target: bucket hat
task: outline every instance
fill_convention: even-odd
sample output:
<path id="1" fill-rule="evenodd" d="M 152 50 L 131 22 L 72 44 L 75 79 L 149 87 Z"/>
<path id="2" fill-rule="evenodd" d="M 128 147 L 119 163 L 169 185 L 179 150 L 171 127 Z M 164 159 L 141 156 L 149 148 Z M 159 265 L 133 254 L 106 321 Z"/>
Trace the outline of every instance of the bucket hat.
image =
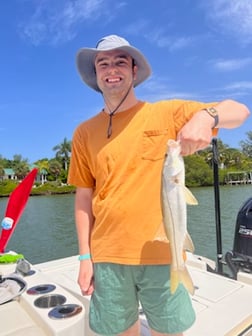
<path id="1" fill-rule="evenodd" d="M 95 69 L 94 61 L 97 54 L 101 51 L 109 51 L 118 49 L 124 51 L 131 56 L 134 60 L 135 64 L 138 68 L 136 80 L 134 82 L 134 86 L 137 86 L 149 77 L 151 73 L 151 68 L 144 56 L 138 49 L 130 45 L 128 41 L 120 36 L 114 35 L 110 35 L 105 37 L 98 41 L 96 48 L 82 48 L 78 51 L 76 60 L 77 64 L 77 68 L 80 75 L 83 81 L 89 86 L 95 90 L 101 92 L 97 84 Z"/>

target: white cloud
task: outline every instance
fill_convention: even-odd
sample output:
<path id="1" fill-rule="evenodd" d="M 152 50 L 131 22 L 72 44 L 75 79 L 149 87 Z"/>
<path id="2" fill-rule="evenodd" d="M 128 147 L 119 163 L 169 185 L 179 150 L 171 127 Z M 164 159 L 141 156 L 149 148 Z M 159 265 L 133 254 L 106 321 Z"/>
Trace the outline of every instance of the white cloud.
<path id="1" fill-rule="evenodd" d="M 226 85 L 219 88 L 215 88 L 215 89 L 211 91 L 216 93 L 217 100 L 222 100 L 227 98 L 227 96 L 231 97 L 233 99 L 244 99 L 244 97 L 251 96 L 252 90 L 252 81 L 238 81 Z"/>
<path id="2" fill-rule="evenodd" d="M 228 90 L 234 90 L 251 91 L 252 89 L 252 81 L 241 81 L 239 82 L 235 82 L 226 86 L 225 89 Z"/>
<path id="3" fill-rule="evenodd" d="M 186 48 L 186 47 L 190 46 L 195 42 L 196 38 L 189 36 L 176 36 L 168 34 L 166 27 L 160 27 L 159 24 L 157 28 L 153 26 L 153 22 L 145 19 L 140 19 L 134 23 L 128 25 L 124 30 L 127 34 L 136 35 L 140 35 L 146 39 L 149 43 L 154 45 L 160 48 L 165 48 L 169 50 L 169 51 L 173 51 Z"/>
<path id="4" fill-rule="evenodd" d="M 203 97 L 198 93 L 188 91 L 184 91 L 177 89 L 165 78 L 156 77 L 154 74 L 153 76 L 140 86 L 137 90 L 141 99 L 154 102 L 154 101 L 170 99 L 178 99 L 199 100 L 203 100 Z"/>
<path id="5" fill-rule="evenodd" d="M 144 33 L 150 24 L 150 22 L 148 20 L 144 19 L 138 19 L 140 20 L 133 22 L 135 23 L 129 24 L 128 23 L 127 27 L 124 27 L 124 31 L 127 35 L 128 34 L 136 36 L 134 35 L 144 34 Z"/>
<path id="6" fill-rule="evenodd" d="M 178 38 L 173 40 L 168 48 L 172 51 L 185 48 L 186 47 L 192 45 L 193 41 L 194 43 L 194 38 L 192 37 L 180 37 Z"/>
<path id="7" fill-rule="evenodd" d="M 99 9 L 104 4 L 104 0 L 81 0 L 69 1 L 69 0 L 58 2 L 51 2 L 50 0 L 46 0 L 39 3 L 36 7 L 30 18 L 29 18 L 19 26 L 19 32 L 23 38 L 28 39 L 32 44 L 37 45 L 43 43 L 54 44 L 63 43 L 74 38 L 77 33 L 78 24 L 88 21 L 93 21 L 99 18 L 101 12 Z"/>
<path id="8" fill-rule="evenodd" d="M 252 58 L 243 58 L 239 59 L 234 59 L 218 60 L 210 61 L 210 62 L 213 66 L 215 68 L 218 70 L 223 71 L 229 71 L 238 70 L 246 67 L 252 64 Z"/>
<path id="9" fill-rule="evenodd" d="M 203 2 L 206 8 L 207 16 L 211 19 L 213 27 L 217 28 L 219 33 L 222 34 L 222 33 L 227 34 L 236 39 L 243 44 L 248 44 L 252 42 L 252 0 L 211 0 Z"/>
<path id="10" fill-rule="evenodd" d="M 163 48 L 167 48 L 171 51 L 182 49 L 186 48 L 186 47 L 191 45 L 193 41 L 193 38 L 191 37 L 179 36 L 181 37 L 171 37 L 166 35 L 168 34 L 158 35 L 160 36 L 152 34 L 151 33 L 152 40 L 158 47 Z"/>

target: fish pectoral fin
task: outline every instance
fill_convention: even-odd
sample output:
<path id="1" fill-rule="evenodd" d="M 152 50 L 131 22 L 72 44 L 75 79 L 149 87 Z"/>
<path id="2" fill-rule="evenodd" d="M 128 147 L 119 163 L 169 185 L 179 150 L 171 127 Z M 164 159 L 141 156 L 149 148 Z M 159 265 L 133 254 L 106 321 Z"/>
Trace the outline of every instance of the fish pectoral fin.
<path id="1" fill-rule="evenodd" d="M 190 190 L 185 186 L 183 187 L 184 191 L 186 203 L 190 205 L 198 205 L 198 201 L 197 200 Z"/>
<path id="2" fill-rule="evenodd" d="M 191 277 L 186 267 L 186 265 L 183 269 L 179 270 L 171 270 L 170 288 L 171 294 L 174 294 L 179 284 L 181 282 L 191 295 L 194 295 L 195 290 L 193 282 Z"/>
<path id="3" fill-rule="evenodd" d="M 185 238 L 183 246 L 184 250 L 185 250 L 189 251 L 193 253 L 195 248 L 194 247 L 193 241 L 192 240 L 188 232 L 187 231 Z"/>

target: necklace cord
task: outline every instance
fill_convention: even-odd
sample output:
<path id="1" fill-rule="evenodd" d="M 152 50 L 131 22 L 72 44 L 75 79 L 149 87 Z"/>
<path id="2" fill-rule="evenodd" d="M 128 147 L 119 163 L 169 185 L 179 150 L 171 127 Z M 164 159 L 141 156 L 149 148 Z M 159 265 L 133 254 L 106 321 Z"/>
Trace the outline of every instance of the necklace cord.
<path id="1" fill-rule="evenodd" d="M 127 91 L 125 95 L 115 109 L 109 113 L 109 122 L 107 130 L 107 138 L 109 139 L 111 137 L 112 133 L 112 119 L 114 115 L 122 104 L 126 99 L 129 93 L 132 86 L 133 82 L 132 82 Z"/>
<path id="2" fill-rule="evenodd" d="M 110 113 L 109 116 L 109 122 L 107 130 L 107 138 L 109 139 L 111 137 L 112 133 L 112 118 L 114 114 Z"/>

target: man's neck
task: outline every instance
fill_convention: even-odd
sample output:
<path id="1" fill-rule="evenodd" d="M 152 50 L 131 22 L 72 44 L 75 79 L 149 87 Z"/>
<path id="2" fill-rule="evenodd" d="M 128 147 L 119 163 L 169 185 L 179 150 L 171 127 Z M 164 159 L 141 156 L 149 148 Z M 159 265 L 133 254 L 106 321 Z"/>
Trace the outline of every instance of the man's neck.
<path id="1" fill-rule="evenodd" d="M 116 113 L 127 110 L 128 109 L 132 107 L 138 103 L 138 100 L 135 95 L 134 90 L 131 90 L 128 94 L 125 100 L 121 103 L 121 102 L 124 97 L 112 96 L 111 96 L 108 98 L 104 97 L 105 107 L 104 106 L 104 111 L 109 114 L 116 110 Z M 121 106 L 118 107 L 118 104 L 119 105 Z"/>

